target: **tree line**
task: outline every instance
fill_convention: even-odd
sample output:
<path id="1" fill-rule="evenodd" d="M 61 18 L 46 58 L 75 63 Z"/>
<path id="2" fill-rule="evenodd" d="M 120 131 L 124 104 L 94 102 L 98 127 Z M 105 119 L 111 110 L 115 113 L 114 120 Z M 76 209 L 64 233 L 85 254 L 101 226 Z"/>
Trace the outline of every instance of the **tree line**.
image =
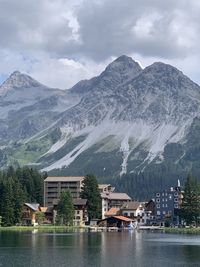
<path id="1" fill-rule="evenodd" d="M 42 174 L 35 169 L 26 167 L 14 169 L 13 167 L 9 167 L 8 169 L 0 172 L 0 208 L 1 224 L 4 226 L 9 226 L 19 224 L 21 223 L 22 207 L 25 202 L 34 203 L 38 203 L 42 205 L 43 201 L 43 181 L 45 177 L 46 179 L 46 174 Z"/>

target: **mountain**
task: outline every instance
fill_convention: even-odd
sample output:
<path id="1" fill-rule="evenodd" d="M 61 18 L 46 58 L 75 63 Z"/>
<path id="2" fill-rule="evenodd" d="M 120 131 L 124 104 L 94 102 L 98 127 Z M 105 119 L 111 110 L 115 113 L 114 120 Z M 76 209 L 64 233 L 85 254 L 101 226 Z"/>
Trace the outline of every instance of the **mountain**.
<path id="1" fill-rule="evenodd" d="M 177 178 L 183 182 L 188 172 L 191 171 L 198 176 L 200 172 L 198 168 L 200 162 L 199 158 L 200 150 L 200 87 L 192 81 L 180 71 L 171 65 L 157 62 L 143 69 L 132 58 L 122 55 L 110 64 L 106 68 L 100 75 L 89 80 L 81 81 L 70 89 L 63 91 L 46 87 L 26 75 L 14 72 L 0 88 L 0 92 L 4 92 L 0 98 L 0 110 L 2 114 L 0 122 L 0 163 L 2 167 L 11 164 L 27 164 L 52 174 L 81 175 L 91 172 L 96 174 L 101 181 L 114 183 L 120 190 L 124 190 L 136 198 L 151 197 L 154 191 L 164 187 L 176 185 Z"/>

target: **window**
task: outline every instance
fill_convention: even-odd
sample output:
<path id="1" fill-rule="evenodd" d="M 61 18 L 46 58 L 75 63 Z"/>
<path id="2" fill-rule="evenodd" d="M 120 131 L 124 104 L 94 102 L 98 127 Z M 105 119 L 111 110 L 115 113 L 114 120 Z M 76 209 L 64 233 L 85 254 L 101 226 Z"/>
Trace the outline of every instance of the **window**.
<path id="1" fill-rule="evenodd" d="M 167 214 L 166 213 L 166 211 L 163 211 L 163 215 Z"/>
<path id="2" fill-rule="evenodd" d="M 166 199 L 162 198 L 162 202 L 166 201 L 164 200 Z"/>
<path id="3" fill-rule="evenodd" d="M 169 199 L 171 200 L 172 199 L 172 195 L 170 193 L 169 195 Z"/>
<path id="4" fill-rule="evenodd" d="M 174 195 L 175 196 L 177 197 L 178 196 L 178 192 L 175 192 Z"/>
<path id="5" fill-rule="evenodd" d="M 130 217 L 134 217 L 134 213 L 130 213 Z"/>
<path id="6" fill-rule="evenodd" d="M 176 198 L 175 197 L 174 202 L 178 202 L 178 199 Z"/>
<path id="7" fill-rule="evenodd" d="M 126 212 L 125 211 L 124 216 L 128 216 L 128 213 Z"/>
<path id="8" fill-rule="evenodd" d="M 160 197 L 160 193 L 156 193 L 156 197 Z"/>
<path id="9" fill-rule="evenodd" d="M 174 204 L 174 208 L 178 208 L 178 204 Z"/>
<path id="10" fill-rule="evenodd" d="M 164 192 L 163 191 L 162 196 L 164 196 Z"/>
<path id="11" fill-rule="evenodd" d="M 157 197 L 156 202 L 160 202 L 160 198 L 158 198 Z"/>
<path id="12" fill-rule="evenodd" d="M 163 209 L 165 206 L 165 204 L 162 204 Z"/>
<path id="13" fill-rule="evenodd" d="M 168 204 L 166 204 L 165 206 L 167 209 L 168 205 Z"/>
<path id="14" fill-rule="evenodd" d="M 160 208 L 160 204 L 157 204 L 156 207 L 159 208 Z"/>
<path id="15" fill-rule="evenodd" d="M 166 192 L 165 195 L 166 196 L 169 194 Z"/>
<path id="16" fill-rule="evenodd" d="M 76 219 L 79 220 L 80 220 L 80 216 L 76 216 Z"/>
<path id="17" fill-rule="evenodd" d="M 80 212 L 81 211 L 77 210 L 77 214 L 80 214 Z"/>
<path id="18" fill-rule="evenodd" d="M 157 211 L 157 215 L 160 215 L 160 211 Z"/>

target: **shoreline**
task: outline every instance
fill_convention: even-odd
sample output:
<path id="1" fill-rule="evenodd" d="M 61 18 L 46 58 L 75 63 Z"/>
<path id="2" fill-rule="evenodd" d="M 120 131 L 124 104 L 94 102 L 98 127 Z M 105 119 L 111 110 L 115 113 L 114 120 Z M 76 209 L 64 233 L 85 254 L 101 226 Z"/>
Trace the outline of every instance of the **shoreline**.
<path id="1" fill-rule="evenodd" d="M 68 232 L 81 231 L 89 231 L 91 230 L 90 227 L 86 226 L 63 226 L 45 225 L 41 225 L 39 226 L 9 226 L 5 227 L 1 226 L 0 228 L 0 232 L 13 231 L 19 232 L 28 231 L 32 231 L 45 232 L 43 231 L 50 232 L 59 232 L 64 231 Z M 170 234 L 193 234 L 200 235 L 200 227 L 196 228 L 164 228 L 160 229 L 163 233 Z M 146 231 L 161 232 L 155 229 L 151 229 L 147 228 L 148 229 L 134 229 L 137 231 Z M 102 232 L 97 230 L 96 232 Z"/>
<path id="2" fill-rule="evenodd" d="M 42 226 L 14 226 L 0 227 L 0 232 L 7 231 L 35 231 L 33 230 L 42 231 L 72 231 L 83 230 L 88 229 L 88 227 L 70 226 L 53 226 L 55 225 L 48 226 L 44 225 L 46 226 L 40 225 Z"/>

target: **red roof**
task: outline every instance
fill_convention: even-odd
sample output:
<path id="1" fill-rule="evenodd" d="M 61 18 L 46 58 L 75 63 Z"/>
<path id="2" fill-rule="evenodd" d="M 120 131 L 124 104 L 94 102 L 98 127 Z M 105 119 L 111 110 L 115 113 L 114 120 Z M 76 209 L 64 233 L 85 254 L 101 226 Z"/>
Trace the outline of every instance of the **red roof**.
<path id="1" fill-rule="evenodd" d="M 120 209 L 119 208 L 115 208 L 113 207 L 109 209 L 105 214 L 105 216 L 110 216 L 117 215 L 119 213 Z"/>
<path id="2" fill-rule="evenodd" d="M 129 218 L 128 218 L 124 216 L 113 216 L 113 217 L 122 221 L 131 222 L 134 220 Z"/>

